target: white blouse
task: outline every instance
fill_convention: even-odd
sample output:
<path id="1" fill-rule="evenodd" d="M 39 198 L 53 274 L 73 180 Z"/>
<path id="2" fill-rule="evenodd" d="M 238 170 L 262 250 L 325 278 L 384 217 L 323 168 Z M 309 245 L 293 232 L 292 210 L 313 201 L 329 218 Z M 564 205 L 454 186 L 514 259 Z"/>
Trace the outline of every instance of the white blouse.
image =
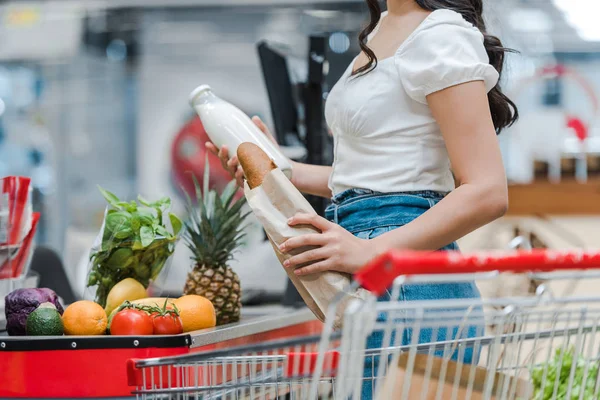
<path id="1" fill-rule="evenodd" d="M 479 30 L 464 20 L 460 14 L 449 10 L 436 10 L 430 14 L 399 48 L 393 57 L 380 60 L 376 69 L 363 76 L 351 76 L 354 61 L 331 91 L 326 102 L 326 120 L 334 136 L 335 153 L 333 169 L 329 185 L 334 195 L 352 188 L 368 189 L 379 192 L 387 193 L 429 190 L 447 192 L 454 190 L 454 181 L 445 144 L 438 125 L 433 117 L 426 98 L 430 94 L 452 86 L 471 81 L 484 81 L 488 92 L 498 83 L 499 74 L 490 64 L 483 42 L 483 35 Z"/>

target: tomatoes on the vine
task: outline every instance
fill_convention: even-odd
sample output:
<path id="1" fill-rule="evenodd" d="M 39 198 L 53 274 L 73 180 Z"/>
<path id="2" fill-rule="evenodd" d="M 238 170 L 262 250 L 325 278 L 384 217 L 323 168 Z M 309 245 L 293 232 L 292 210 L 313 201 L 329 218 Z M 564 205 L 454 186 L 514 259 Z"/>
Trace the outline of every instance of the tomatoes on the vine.
<path id="1" fill-rule="evenodd" d="M 166 301 L 163 307 L 142 305 L 135 305 L 127 301 L 120 306 L 111 323 L 110 329 L 111 335 L 175 335 L 183 333 L 183 324 L 180 318 L 178 309 L 174 306 L 168 306 Z"/>
<path id="2" fill-rule="evenodd" d="M 153 320 L 153 324 L 154 328 L 153 333 L 156 335 L 175 335 L 183 333 L 183 325 L 181 320 L 179 316 L 173 313 L 168 313 L 164 315 L 158 314 L 154 315 Z"/>
<path id="3" fill-rule="evenodd" d="M 179 315 L 179 311 L 175 305 L 168 305 L 168 298 L 162 307 L 151 307 L 149 310 L 153 319 L 154 333 L 156 335 L 175 335 L 183 333 L 183 325 Z"/>
<path id="4" fill-rule="evenodd" d="M 152 335 L 154 331 L 154 327 L 152 318 L 147 312 L 133 308 L 125 308 L 115 314 L 111 322 L 110 331 L 111 335 L 124 335 L 133 336 Z"/>

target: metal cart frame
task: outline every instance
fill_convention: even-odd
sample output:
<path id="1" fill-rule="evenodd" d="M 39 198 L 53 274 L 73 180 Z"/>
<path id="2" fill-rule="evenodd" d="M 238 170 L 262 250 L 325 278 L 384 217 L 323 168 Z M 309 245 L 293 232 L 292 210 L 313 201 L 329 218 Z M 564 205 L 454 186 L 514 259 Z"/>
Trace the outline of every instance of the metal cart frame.
<path id="1" fill-rule="evenodd" d="M 129 384 L 135 388 L 134 393 L 142 398 L 304 399 L 331 398 L 340 399 L 365 398 L 365 385 L 370 384 L 369 393 L 373 399 L 514 399 L 547 393 L 557 399 L 577 393 L 580 399 L 596 398 L 600 392 L 600 379 L 598 358 L 600 342 L 595 336 L 600 329 L 600 298 L 554 298 L 541 287 L 537 297 L 516 299 L 424 301 L 412 303 L 402 301 L 376 302 L 376 297 L 349 306 L 345 313 L 342 330 L 334 331 L 332 323 L 326 323 L 322 335 L 178 357 L 132 360 L 129 364 Z M 475 254 L 406 252 L 388 254 L 372 263 L 356 275 L 355 287 L 361 286 L 376 295 L 382 294 L 393 280 L 392 300 L 403 285 L 427 282 L 472 281 L 477 277 L 495 276 L 501 271 L 536 274 L 544 279 L 555 278 L 600 276 L 597 272 L 582 272 L 600 267 L 600 253 L 537 251 Z M 566 386 L 548 378 L 557 368 L 561 374 L 568 365 Z M 491 331 L 468 335 L 468 328 L 483 323 L 493 326 Z M 424 343 L 420 341 L 420 333 L 427 329 L 438 331 L 434 339 Z M 368 341 L 376 330 L 381 332 L 380 346 L 369 348 Z M 576 379 L 593 388 L 591 393 L 583 390 Z M 329 311 L 327 321 L 334 321 L 335 305 Z M 465 355 L 469 351 L 478 355 L 466 360 Z M 408 341 L 404 340 L 407 330 L 413 333 Z M 445 338 L 438 335 L 445 328 Z"/>

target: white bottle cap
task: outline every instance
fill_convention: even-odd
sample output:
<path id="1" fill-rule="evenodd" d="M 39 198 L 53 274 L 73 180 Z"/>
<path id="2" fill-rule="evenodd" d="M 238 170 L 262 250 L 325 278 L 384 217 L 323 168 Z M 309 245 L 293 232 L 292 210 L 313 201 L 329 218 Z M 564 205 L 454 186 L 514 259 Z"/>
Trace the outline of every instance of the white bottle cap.
<path id="1" fill-rule="evenodd" d="M 189 102 L 192 107 L 194 106 L 194 103 L 197 97 L 206 91 L 211 90 L 211 87 L 208 85 L 201 85 L 199 86 L 193 90 L 189 96 Z"/>

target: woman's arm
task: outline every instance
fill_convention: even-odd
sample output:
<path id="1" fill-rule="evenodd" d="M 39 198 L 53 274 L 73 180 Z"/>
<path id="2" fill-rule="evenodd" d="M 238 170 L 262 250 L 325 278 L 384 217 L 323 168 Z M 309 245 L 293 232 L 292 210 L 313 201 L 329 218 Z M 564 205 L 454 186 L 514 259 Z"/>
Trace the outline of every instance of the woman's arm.
<path id="1" fill-rule="evenodd" d="M 322 271 L 333 270 L 353 274 L 375 257 L 392 249 L 437 250 L 448 245 L 476 229 L 502 216 L 506 211 L 508 203 L 507 184 L 500 151 L 490 112 L 486 90 L 482 82 L 472 82 L 449 88 L 429 96 L 428 103 L 441 129 L 456 177 L 460 186 L 435 206 L 409 224 L 371 240 L 359 239 L 337 225 L 315 215 L 297 215 L 289 221 L 290 225 L 312 224 L 323 233 L 300 236 L 290 239 L 279 247 L 284 253 L 306 246 L 318 246 L 318 248 L 304 252 L 289 259 L 283 266 L 294 270 L 300 276 Z M 315 262 L 307 267 L 296 269 L 298 265 Z"/>
<path id="2" fill-rule="evenodd" d="M 322 166 L 316 166 L 302 163 L 292 162 L 292 183 L 303 193 L 327 198 L 331 198 L 332 194 L 328 186 L 328 182 L 332 171 L 332 167 Z M 239 186 L 243 188 L 243 172 L 236 155 L 229 155 L 229 149 L 225 146 L 219 150 L 212 142 L 207 142 L 206 147 L 208 150 L 219 157 L 224 168 L 228 170 L 237 181 Z M 277 144 L 276 140 L 262 120 L 258 117 L 253 117 L 252 120 L 256 125 L 273 143 Z"/>
<path id="3" fill-rule="evenodd" d="M 427 99 L 434 117 L 440 126 L 459 187 L 426 213 L 405 226 L 374 239 L 375 245 L 383 251 L 387 249 L 436 250 L 446 246 L 475 230 L 504 215 L 508 206 L 508 193 L 506 177 L 496 133 L 492 122 L 487 95 L 483 82 L 469 82 L 429 95 Z"/>
<path id="4" fill-rule="evenodd" d="M 292 178 L 291 180 L 297 189 L 303 193 L 331 199 L 332 193 L 328 185 L 330 176 L 332 171 L 332 167 L 326 166 L 319 166 L 293 162 Z"/>

